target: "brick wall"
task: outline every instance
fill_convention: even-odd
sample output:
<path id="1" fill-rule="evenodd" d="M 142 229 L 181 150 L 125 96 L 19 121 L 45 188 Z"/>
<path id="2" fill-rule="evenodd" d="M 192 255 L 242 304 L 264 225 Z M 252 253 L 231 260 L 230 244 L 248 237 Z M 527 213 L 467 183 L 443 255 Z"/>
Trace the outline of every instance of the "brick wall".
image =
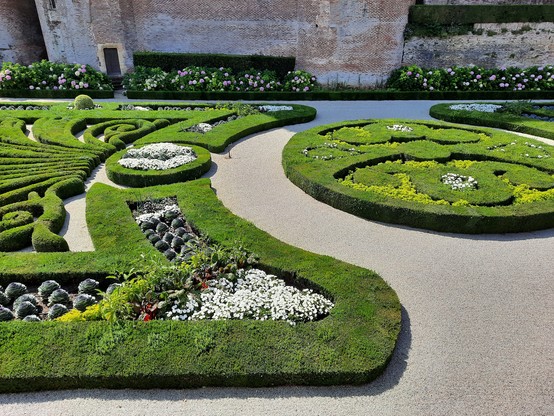
<path id="1" fill-rule="evenodd" d="M 28 64 L 46 57 L 46 53 L 35 6 L 34 0 L 2 0 L 0 3 L 0 62 L 5 61 L 17 62 L 24 64 Z"/>

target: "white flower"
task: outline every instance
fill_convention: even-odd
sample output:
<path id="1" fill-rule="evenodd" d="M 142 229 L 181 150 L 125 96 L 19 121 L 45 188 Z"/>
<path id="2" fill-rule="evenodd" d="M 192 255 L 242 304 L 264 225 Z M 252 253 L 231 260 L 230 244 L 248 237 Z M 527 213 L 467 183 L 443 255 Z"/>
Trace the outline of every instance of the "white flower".
<path id="1" fill-rule="evenodd" d="M 478 183 L 473 177 L 469 176 L 464 176 L 459 174 L 453 173 L 448 173 L 441 176 L 441 180 L 445 185 L 450 185 L 452 190 L 477 189 Z"/>
<path id="2" fill-rule="evenodd" d="M 189 147 L 176 145 L 171 143 L 155 143 L 157 144 L 148 145 L 138 149 L 131 149 L 117 162 L 122 166 L 130 169 L 145 170 L 165 170 L 175 168 L 191 162 L 197 159 L 197 157 L 193 150 Z"/>
<path id="3" fill-rule="evenodd" d="M 487 104 L 456 104 L 449 106 L 449 109 L 453 110 L 468 111 L 490 112 L 489 113 L 495 112 L 502 107 L 501 105 Z"/>
<path id="4" fill-rule="evenodd" d="M 278 105 L 261 105 L 263 106 L 259 106 L 259 110 L 263 112 L 267 112 L 286 111 L 292 111 L 293 107 L 292 106 Z"/>

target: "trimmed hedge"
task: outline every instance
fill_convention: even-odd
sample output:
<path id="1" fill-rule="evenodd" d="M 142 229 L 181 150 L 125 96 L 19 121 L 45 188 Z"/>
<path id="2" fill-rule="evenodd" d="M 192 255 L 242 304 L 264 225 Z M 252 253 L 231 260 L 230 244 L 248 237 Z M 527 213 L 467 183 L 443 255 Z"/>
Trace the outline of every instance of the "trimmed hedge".
<path id="1" fill-rule="evenodd" d="M 394 291 L 373 272 L 326 257 L 317 255 L 286 245 L 226 210 L 213 194 L 208 179 L 189 183 L 121 191 L 99 184 L 94 185 L 87 195 L 87 209 L 93 216 L 87 217 L 97 251 L 93 253 L 55 253 L 57 259 L 68 259 L 78 254 L 84 259 L 115 256 L 126 259 L 125 271 L 136 262 L 136 252 L 161 257 L 144 237 L 132 218 L 128 202 L 175 196 L 187 220 L 218 243 L 231 247 L 239 240 L 245 248 L 258 254 L 265 270 L 282 275 L 287 274 L 289 280 L 310 281 L 333 298 L 335 305 L 329 316 L 320 321 L 291 326 L 283 322 L 235 321 L 212 321 L 180 322 L 174 321 L 124 322 L 113 325 L 106 322 L 81 322 L 71 323 L 49 322 L 31 325 L 24 322 L 0 323 L 0 392 L 12 392 L 47 389 L 84 388 L 174 388 L 209 386 L 266 386 L 288 384 L 328 385 L 365 383 L 377 377 L 384 369 L 391 357 L 400 328 L 400 305 Z M 90 269 L 90 264 L 84 261 L 81 268 Z M 112 224 L 117 217 L 117 233 Z"/>
<path id="2" fill-rule="evenodd" d="M 368 219 L 446 232 L 467 233 L 499 233 L 528 231 L 554 227 L 554 199 L 551 191 L 540 195 L 532 190 L 544 185 L 529 182 L 528 167 L 547 173 L 551 176 L 554 172 L 554 149 L 535 141 L 488 129 L 474 129 L 445 123 L 397 120 L 361 120 L 356 122 L 340 123 L 314 128 L 296 135 L 290 140 L 283 152 L 283 165 L 288 178 L 311 196 L 334 207 Z M 473 161 L 475 166 L 459 167 L 451 166 L 446 171 L 475 177 L 485 185 L 496 180 L 499 189 L 506 179 L 514 187 L 528 183 L 531 191 L 519 188 L 513 190 L 521 203 L 501 205 L 492 204 L 495 186 L 489 186 L 490 198 L 481 205 L 469 205 L 460 192 L 459 203 L 454 205 L 437 201 L 439 196 L 444 199 L 447 186 L 440 183 L 440 174 L 435 178 L 425 177 L 427 169 L 440 169 L 441 164 L 452 160 Z M 416 190 L 386 189 L 366 189 L 370 185 L 389 186 L 382 173 L 364 174 L 369 183 L 359 182 L 347 187 L 338 180 L 348 179 L 349 172 L 369 166 L 374 170 L 378 163 L 401 161 L 389 174 L 402 172 L 409 175 Z M 440 165 L 422 165 L 423 173 L 412 172 L 405 161 L 438 161 Z M 395 132 L 384 128 L 395 124 L 404 124 L 414 128 L 413 132 Z M 489 168 L 482 161 L 504 162 Z M 478 141 L 457 139 L 464 136 L 477 137 Z M 433 194 L 434 199 L 425 194 L 426 189 Z M 382 126 L 381 132 L 374 126 Z M 527 152 L 529 157 L 520 155 Z M 554 186 L 549 183 L 547 189 Z"/>
<path id="3" fill-rule="evenodd" d="M 516 99 L 554 99 L 554 91 L 409 91 L 387 90 L 315 91 L 298 93 L 294 92 L 205 92 L 151 91 L 138 91 L 128 90 L 127 98 L 134 99 L 169 100 L 240 100 L 263 101 L 311 101 L 328 100 L 333 101 L 358 100 L 440 100 L 499 99 L 503 100 Z"/>
<path id="4" fill-rule="evenodd" d="M 430 115 L 437 119 L 457 123 L 468 124 L 498 128 L 534 135 L 554 140 L 554 127 L 552 122 L 543 121 L 532 119 L 528 117 L 505 113 L 496 112 L 490 113 L 475 111 L 459 111 L 451 110 L 450 107 L 454 103 L 440 104 L 435 105 L 430 108 Z M 541 106 L 554 106 L 553 102 L 548 103 L 540 103 Z"/>
<path id="5" fill-rule="evenodd" d="M 209 152 L 203 148 L 196 146 L 191 146 L 197 156 L 196 160 L 176 168 L 164 170 L 139 170 L 126 168 L 118 163 L 121 158 L 128 150 L 123 150 L 111 156 L 106 162 L 107 177 L 115 183 L 126 186 L 135 187 L 143 187 L 181 182 L 200 178 L 204 173 L 208 172 L 211 166 L 211 157 Z M 134 146 L 135 149 L 143 146 Z"/>
<path id="6" fill-rule="evenodd" d="M 416 5 L 410 7 L 409 22 L 423 25 L 432 23 L 445 25 L 458 24 L 489 23 L 534 22 L 554 22 L 554 5 Z"/>
<path id="7" fill-rule="evenodd" d="M 296 59 L 295 57 L 266 56 L 258 55 L 237 55 L 215 54 L 178 53 L 156 52 L 135 52 L 133 55 L 134 66 L 158 67 L 166 71 L 178 70 L 187 67 L 192 66 L 222 68 L 231 68 L 237 72 L 249 70 L 253 68 L 257 70 L 274 70 L 280 77 L 284 77 L 289 71 L 294 71 Z"/>

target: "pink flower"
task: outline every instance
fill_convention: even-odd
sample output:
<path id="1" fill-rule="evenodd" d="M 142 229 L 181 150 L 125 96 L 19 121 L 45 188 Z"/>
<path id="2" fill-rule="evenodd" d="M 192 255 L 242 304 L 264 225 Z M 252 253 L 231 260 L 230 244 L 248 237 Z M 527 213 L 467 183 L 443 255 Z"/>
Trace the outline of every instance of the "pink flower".
<path id="1" fill-rule="evenodd" d="M 309 91 L 309 87 L 307 85 L 305 88 L 304 86 L 304 91 Z"/>
<path id="2" fill-rule="evenodd" d="M 499 86 L 502 88 L 504 88 L 505 84 L 504 83 L 500 83 Z"/>
<path id="3" fill-rule="evenodd" d="M 411 76 L 412 75 L 412 71 L 408 71 L 407 74 L 407 76 Z"/>
<path id="4" fill-rule="evenodd" d="M 491 81 L 497 80 L 496 79 L 496 75 L 492 75 L 489 79 Z"/>
<path id="5" fill-rule="evenodd" d="M 6 77 L 6 80 L 11 80 L 11 76 L 10 75 L 6 75 L 5 79 Z"/>
<path id="6" fill-rule="evenodd" d="M 260 87 L 259 89 L 262 93 L 264 91 L 264 87 Z"/>
<path id="7" fill-rule="evenodd" d="M 477 76 L 476 74 L 476 79 L 481 79 L 481 75 L 479 73 Z"/>

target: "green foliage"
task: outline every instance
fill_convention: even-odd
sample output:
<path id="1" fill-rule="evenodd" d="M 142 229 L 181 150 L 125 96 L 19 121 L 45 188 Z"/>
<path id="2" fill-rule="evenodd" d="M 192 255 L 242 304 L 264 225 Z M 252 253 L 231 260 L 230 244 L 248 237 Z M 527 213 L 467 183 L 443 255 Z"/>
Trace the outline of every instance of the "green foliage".
<path id="1" fill-rule="evenodd" d="M 74 101 L 74 109 L 79 110 L 86 110 L 93 109 L 95 106 L 93 101 L 91 97 L 87 95 L 81 95 L 77 96 Z"/>
<path id="2" fill-rule="evenodd" d="M 496 131 L 470 129 L 443 123 L 396 120 L 362 120 L 318 127 L 296 135 L 285 148 L 283 162 L 287 176 L 307 193 L 333 206 L 366 218 L 440 231 L 472 233 L 515 232 L 554 227 L 554 149 L 542 143 Z M 476 186 L 457 186 L 470 178 Z M 323 156 L 331 150 L 337 152 L 331 156 Z M 457 185 L 447 182 L 457 177 Z"/>
<path id="3" fill-rule="evenodd" d="M 517 101 L 505 102 L 502 106 L 498 111 L 502 113 L 506 113 L 518 116 L 520 116 L 524 113 L 529 112 L 533 110 L 533 106 L 530 100 L 519 100 Z"/>

